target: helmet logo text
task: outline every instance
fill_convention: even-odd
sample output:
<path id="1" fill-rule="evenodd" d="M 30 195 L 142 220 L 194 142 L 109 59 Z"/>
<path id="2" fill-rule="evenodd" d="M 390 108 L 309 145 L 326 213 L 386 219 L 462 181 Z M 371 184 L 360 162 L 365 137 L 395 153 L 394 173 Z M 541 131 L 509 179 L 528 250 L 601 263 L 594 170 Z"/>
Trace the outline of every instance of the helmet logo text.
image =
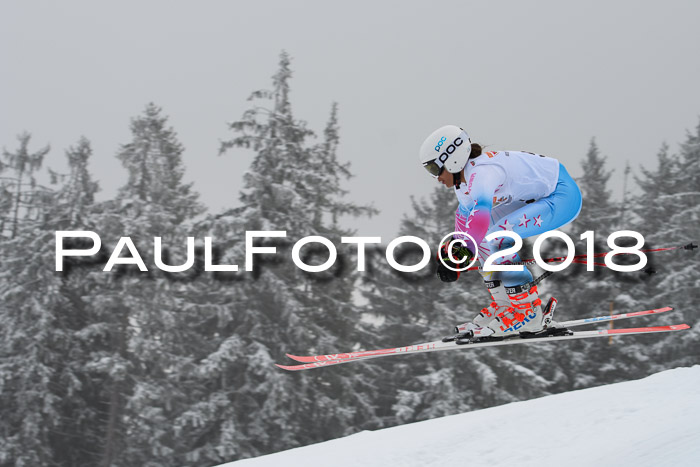
<path id="1" fill-rule="evenodd" d="M 436 148 L 434 148 L 436 152 L 439 152 L 442 145 L 446 140 L 446 137 L 443 136 L 439 141 L 435 147 Z"/>

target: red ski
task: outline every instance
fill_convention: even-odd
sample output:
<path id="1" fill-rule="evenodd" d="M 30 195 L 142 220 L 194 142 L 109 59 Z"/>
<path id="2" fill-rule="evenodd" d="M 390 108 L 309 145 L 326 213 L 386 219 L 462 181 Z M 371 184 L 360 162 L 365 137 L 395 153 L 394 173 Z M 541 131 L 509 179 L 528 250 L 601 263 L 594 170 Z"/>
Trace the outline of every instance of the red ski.
<path id="1" fill-rule="evenodd" d="M 611 315 L 560 322 L 556 323 L 558 328 L 568 328 L 586 325 L 596 323 L 600 323 L 618 320 L 667 312 L 672 310 L 672 307 L 661 308 L 635 312 Z M 341 360 L 351 358 L 363 357 L 373 355 L 375 351 L 363 351 L 357 352 L 309 356 L 298 356 L 290 354 L 285 354 L 290 358 L 299 362 L 306 363 L 310 363 L 322 361 Z"/>
<path id="2" fill-rule="evenodd" d="M 290 371 L 297 371 L 318 368 L 326 366 L 365 360 L 376 358 L 408 354 L 453 350 L 457 350 L 530 343 L 549 342 L 610 336 L 657 333 L 669 332 L 685 330 L 691 328 L 686 323 L 676 325 L 600 330 L 581 331 L 571 332 L 567 335 L 555 335 L 540 337 L 531 337 L 525 338 L 516 336 L 499 340 L 480 341 L 457 346 L 454 342 L 437 341 L 401 347 L 317 356 L 311 358 L 325 358 L 325 359 L 299 365 L 275 365 L 282 369 Z"/>

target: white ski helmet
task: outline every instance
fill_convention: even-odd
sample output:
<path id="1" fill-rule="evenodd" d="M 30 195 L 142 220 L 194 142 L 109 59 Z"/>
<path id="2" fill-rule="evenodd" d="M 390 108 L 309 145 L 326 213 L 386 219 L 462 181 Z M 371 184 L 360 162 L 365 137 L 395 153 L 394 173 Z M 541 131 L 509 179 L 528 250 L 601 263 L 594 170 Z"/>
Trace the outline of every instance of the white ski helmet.
<path id="1" fill-rule="evenodd" d="M 438 177 L 444 168 L 449 172 L 455 174 L 459 174 L 466 165 L 468 161 L 471 151 L 471 142 L 469 136 L 462 128 L 452 125 L 448 125 L 435 130 L 423 143 L 420 149 L 419 157 L 421 162 L 428 172 L 435 177 Z"/>

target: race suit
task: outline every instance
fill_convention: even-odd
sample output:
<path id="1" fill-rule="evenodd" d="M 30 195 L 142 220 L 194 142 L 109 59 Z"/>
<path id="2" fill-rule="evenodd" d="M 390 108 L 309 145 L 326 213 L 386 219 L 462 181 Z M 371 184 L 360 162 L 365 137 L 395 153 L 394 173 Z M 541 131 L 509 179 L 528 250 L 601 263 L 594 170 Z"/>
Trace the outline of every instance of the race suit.
<path id="1" fill-rule="evenodd" d="M 483 239 L 491 233 L 504 230 L 512 231 L 525 238 L 559 228 L 573 221 L 579 214 L 582 203 L 581 192 L 563 165 L 553 158 L 521 151 L 497 151 L 484 153 L 478 157 L 469 160 L 464 170 L 465 183 L 455 190 L 459 203 L 455 216 L 455 231 L 469 234 L 478 244 L 478 258 L 482 265 L 491 254 L 512 246 L 515 242 L 506 236 L 487 242 Z M 506 287 L 522 285 L 532 280 L 532 275 L 525 266 L 522 271 L 515 271 L 482 273 L 485 281 L 501 280 Z M 521 261 L 518 253 L 495 259 L 494 264 Z M 474 248 L 469 241 L 470 250 Z"/>

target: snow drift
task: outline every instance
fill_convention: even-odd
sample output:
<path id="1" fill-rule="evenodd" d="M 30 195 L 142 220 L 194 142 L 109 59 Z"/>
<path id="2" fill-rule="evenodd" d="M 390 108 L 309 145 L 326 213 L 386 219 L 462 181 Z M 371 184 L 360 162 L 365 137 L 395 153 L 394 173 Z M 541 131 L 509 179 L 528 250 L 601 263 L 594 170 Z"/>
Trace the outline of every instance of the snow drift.
<path id="1" fill-rule="evenodd" d="M 363 432 L 343 438 L 246 460 L 225 464 L 226 467 L 262 467 L 331 466 L 335 467 L 438 466 L 463 464 L 473 466 L 529 465 L 550 466 L 630 465 L 681 466 L 700 465 L 700 366 L 666 371 L 638 380 L 565 393 L 371 432 Z"/>

